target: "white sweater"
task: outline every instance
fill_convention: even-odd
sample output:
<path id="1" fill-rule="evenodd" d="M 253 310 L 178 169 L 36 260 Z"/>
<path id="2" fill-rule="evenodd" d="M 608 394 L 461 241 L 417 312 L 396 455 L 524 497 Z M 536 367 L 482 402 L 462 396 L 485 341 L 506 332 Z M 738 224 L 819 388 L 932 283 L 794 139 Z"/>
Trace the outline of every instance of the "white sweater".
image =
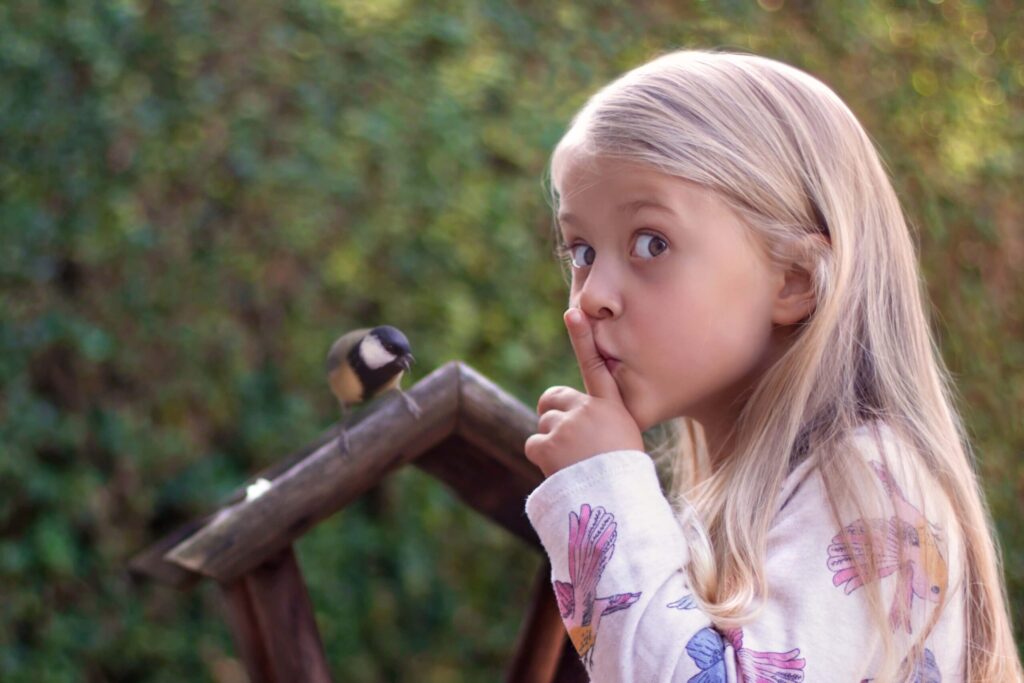
<path id="1" fill-rule="evenodd" d="M 554 590 L 566 629 L 594 683 L 781 681 L 871 681 L 881 653 L 881 643 L 870 619 L 864 583 L 840 540 L 814 459 L 809 457 L 788 476 L 775 503 L 776 512 L 767 541 L 765 570 L 769 589 L 758 617 L 740 629 L 718 631 L 694 602 L 684 566 L 689 560 L 689 544 L 658 481 L 653 461 L 643 451 L 626 450 L 603 453 L 556 472 L 539 485 L 526 500 L 526 512 L 550 558 Z M 845 521 L 854 554 L 867 552 L 859 542 L 869 533 L 876 539 L 877 579 L 898 643 L 920 632 L 937 608 L 940 617 L 928 640 L 914 680 L 923 683 L 961 681 L 965 643 L 963 620 L 962 543 L 957 530 L 937 527 L 928 520 L 938 518 L 933 500 L 922 501 L 914 477 L 903 476 L 892 431 L 884 427 L 881 432 L 890 468 L 883 467 L 876 443 L 864 427 L 854 432 L 854 444 L 872 465 L 876 484 L 889 493 L 892 505 L 888 515 Z M 897 563 L 897 544 L 906 543 L 906 562 Z"/>

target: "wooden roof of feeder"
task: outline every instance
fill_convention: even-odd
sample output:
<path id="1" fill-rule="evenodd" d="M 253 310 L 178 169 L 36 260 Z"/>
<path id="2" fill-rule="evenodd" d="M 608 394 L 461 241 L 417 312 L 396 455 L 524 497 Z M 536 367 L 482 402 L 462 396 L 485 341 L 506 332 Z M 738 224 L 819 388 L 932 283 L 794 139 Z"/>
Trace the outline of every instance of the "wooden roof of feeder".
<path id="1" fill-rule="evenodd" d="M 136 556 L 128 566 L 134 576 L 151 578 L 183 589 L 206 577 L 215 580 L 224 591 L 228 620 L 252 682 L 331 681 L 308 595 L 293 549 L 296 539 L 379 483 L 388 473 L 410 463 L 445 483 L 457 498 L 545 555 L 524 511 L 525 499 L 544 477 L 525 457 L 522 446 L 538 425 L 536 413 L 462 362 L 451 361 L 423 378 L 407 392 L 421 408 L 421 417 L 415 418 L 398 395 L 380 397 L 361 414 L 358 422 L 347 427 L 349 448 L 344 455 L 337 448 L 334 425 L 305 447 L 254 477 L 268 479 L 272 485 L 259 496 L 246 501 L 243 485 L 221 509 L 176 529 Z M 588 680 L 562 624 L 550 582 L 550 568 L 546 556 L 531 587 L 522 589 L 531 596 L 506 683 L 581 683 Z"/>

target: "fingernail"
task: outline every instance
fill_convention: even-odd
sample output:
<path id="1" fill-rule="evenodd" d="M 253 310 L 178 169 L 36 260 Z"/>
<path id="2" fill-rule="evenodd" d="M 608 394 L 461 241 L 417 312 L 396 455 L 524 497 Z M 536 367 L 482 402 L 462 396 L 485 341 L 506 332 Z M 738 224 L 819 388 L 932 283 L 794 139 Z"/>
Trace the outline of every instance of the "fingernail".
<path id="1" fill-rule="evenodd" d="M 580 314 L 578 310 L 574 308 L 569 310 L 567 314 L 567 318 L 570 324 L 578 324 L 580 321 Z"/>

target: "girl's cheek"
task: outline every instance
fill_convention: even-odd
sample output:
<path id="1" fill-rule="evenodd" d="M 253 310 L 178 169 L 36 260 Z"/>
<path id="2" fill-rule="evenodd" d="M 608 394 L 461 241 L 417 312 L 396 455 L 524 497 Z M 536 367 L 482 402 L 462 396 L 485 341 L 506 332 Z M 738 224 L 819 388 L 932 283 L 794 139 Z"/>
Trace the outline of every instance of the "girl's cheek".
<path id="1" fill-rule="evenodd" d="M 627 411 L 634 420 L 641 431 L 648 429 L 654 424 L 651 418 L 651 411 L 654 406 L 648 406 L 642 401 L 633 400 L 632 396 L 627 390 L 620 388 L 622 392 L 623 403 Z"/>

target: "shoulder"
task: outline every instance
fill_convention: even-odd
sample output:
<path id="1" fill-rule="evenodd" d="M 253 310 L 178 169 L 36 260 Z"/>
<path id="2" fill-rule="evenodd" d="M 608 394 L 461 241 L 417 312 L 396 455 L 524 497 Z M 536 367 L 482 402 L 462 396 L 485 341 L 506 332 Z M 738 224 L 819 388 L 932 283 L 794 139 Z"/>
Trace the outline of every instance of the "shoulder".
<path id="1" fill-rule="evenodd" d="M 857 428 L 850 433 L 847 448 L 838 458 L 856 456 L 850 467 L 836 467 L 836 475 L 846 474 L 851 484 L 870 485 L 882 501 L 885 513 L 917 526 L 927 521 L 936 532 L 957 523 L 948 494 L 927 466 L 928 459 L 922 457 L 918 444 L 888 423 L 877 421 Z"/>
<path id="2" fill-rule="evenodd" d="M 942 588 L 961 575 L 963 548 L 960 525 L 948 495 L 928 470 L 911 440 L 889 424 L 876 422 L 853 429 L 828 453 L 817 453 L 797 467 L 785 482 L 779 497 L 770 535 L 780 542 L 793 535 L 814 536 L 817 543 L 827 541 L 830 553 L 853 555 L 860 560 L 866 554 L 884 553 L 886 562 L 903 562 L 912 555 L 929 571 L 947 577 L 937 583 Z"/>
<path id="3" fill-rule="evenodd" d="M 908 512 L 906 505 L 916 507 L 923 516 L 934 516 L 936 521 L 949 522 L 952 512 L 947 495 L 928 471 L 911 440 L 886 422 L 876 421 L 856 427 L 834 444 L 827 453 L 814 453 L 800 464 L 785 480 L 777 500 L 776 519 L 781 519 L 796 500 L 818 506 L 828 501 L 840 516 L 851 513 L 851 505 L 861 515 L 890 516 Z"/>
<path id="4" fill-rule="evenodd" d="M 800 465 L 785 482 L 770 534 L 779 548 L 796 536 L 812 538 L 816 552 L 824 552 L 833 584 L 850 592 L 872 578 L 906 583 L 908 593 L 906 602 L 942 603 L 947 596 L 955 597 L 962 588 L 963 544 L 960 525 L 949 497 L 925 465 L 912 440 L 887 423 L 875 422 L 850 431 L 828 454 L 817 454 Z"/>
<path id="5" fill-rule="evenodd" d="M 874 423 L 851 431 L 828 453 L 815 453 L 798 466 L 785 482 L 768 538 L 766 566 L 774 597 L 808 620 L 820 619 L 822 614 L 830 614 L 831 633 L 857 637 L 867 629 L 886 628 L 902 647 L 920 636 L 943 673 L 960 670 L 964 636 L 963 542 L 961 528 L 945 493 L 919 456 L 914 441 L 886 423 Z M 877 653 L 864 653 L 870 662 Z"/>

